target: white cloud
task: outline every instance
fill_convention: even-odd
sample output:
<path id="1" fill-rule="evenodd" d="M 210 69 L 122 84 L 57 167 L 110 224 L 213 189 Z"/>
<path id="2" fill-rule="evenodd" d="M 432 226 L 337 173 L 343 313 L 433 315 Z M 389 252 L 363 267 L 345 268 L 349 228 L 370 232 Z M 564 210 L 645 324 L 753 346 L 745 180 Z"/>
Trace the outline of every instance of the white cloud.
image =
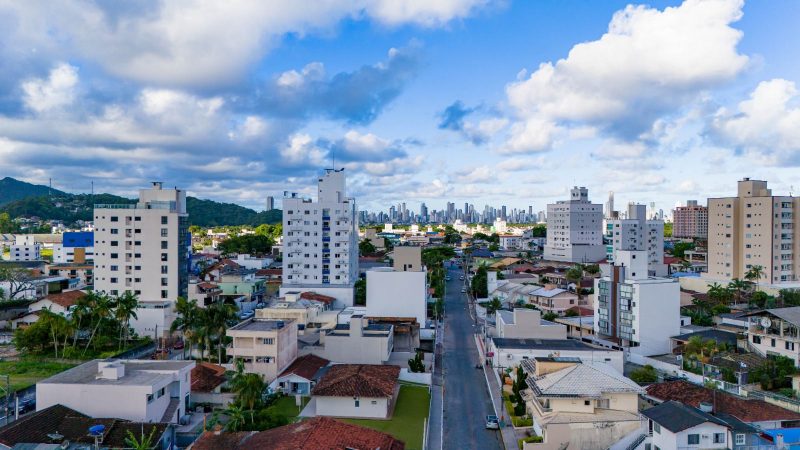
<path id="1" fill-rule="evenodd" d="M 538 166 L 542 165 L 543 161 L 539 160 L 539 162 L 529 158 L 512 157 L 504 160 L 495 165 L 496 169 L 503 172 L 528 170 L 532 169 Z"/>
<path id="2" fill-rule="evenodd" d="M 75 89 L 79 81 L 77 68 L 65 63 L 58 65 L 51 70 L 47 79 L 43 79 L 37 78 L 24 81 L 21 86 L 24 94 L 23 101 L 26 107 L 38 113 L 42 113 L 53 110 L 62 108 L 69 105 L 74 101 L 75 95 Z"/>
<path id="3" fill-rule="evenodd" d="M 289 138 L 289 145 L 284 147 L 280 150 L 280 154 L 291 164 L 298 165 L 313 165 L 320 167 L 323 165 L 325 157 L 325 151 L 317 147 L 311 136 L 307 134 L 295 134 Z"/>
<path id="4" fill-rule="evenodd" d="M 455 172 L 454 181 L 461 183 L 487 183 L 497 181 L 497 177 L 495 172 L 487 166 L 477 166 L 479 167 L 470 168 Z"/>
<path id="5" fill-rule="evenodd" d="M 356 152 L 379 152 L 389 147 L 389 141 L 381 138 L 372 133 L 362 134 L 356 131 L 352 130 L 346 133 L 344 137 L 343 144 L 349 151 Z"/>
<path id="6" fill-rule="evenodd" d="M 795 83 L 784 79 L 774 79 L 759 83 L 748 99 L 739 103 L 735 112 L 722 108 L 718 110 L 712 122 L 711 127 L 716 136 L 721 138 L 724 142 L 744 150 L 750 158 L 770 165 L 783 164 L 800 165 L 800 106 L 796 106 L 800 98 Z"/>
<path id="7" fill-rule="evenodd" d="M 196 0 L 136 3 L 134 8 L 115 2 L 101 4 L 55 0 L 51 2 L 13 2 L 0 7 L 1 12 L 9 18 L 5 39 L 17 48 L 37 49 L 43 58 L 64 53 L 96 62 L 108 72 L 129 79 L 171 86 L 204 85 L 235 82 L 248 67 L 260 60 L 286 34 L 293 33 L 302 36 L 309 33 L 327 32 L 341 20 L 348 18 L 369 18 L 393 26 L 409 23 L 425 26 L 442 26 L 454 19 L 464 18 L 491 0 L 333 0 L 313 3 L 293 0 L 277 0 L 265 1 L 233 0 L 221 3 Z M 290 74 L 282 81 L 291 83 L 298 74 Z"/>
<path id="8" fill-rule="evenodd" d="M 507 144 L 506 152 L 529 152 L 549 149 L 560 134 L 572 127 L 594 127 L 627 139 L 634 139 L 651 128 L 656 119 L 693 101 L 702 91 L 732 79 L 745 68 L 749 57 L 738 53 L 736 47 L 743 33 L 729 26 L 742 16 L 742 0 L 686 0 L 682 5 L 658 10 L 644 6 L 628 6 L 614 15 L 605 34 L 598 40 L 575 45 L 567 57 L 554 63 L 544 63 L 525 80 L 507 85 L 507 96 L 517 118 Z"/>

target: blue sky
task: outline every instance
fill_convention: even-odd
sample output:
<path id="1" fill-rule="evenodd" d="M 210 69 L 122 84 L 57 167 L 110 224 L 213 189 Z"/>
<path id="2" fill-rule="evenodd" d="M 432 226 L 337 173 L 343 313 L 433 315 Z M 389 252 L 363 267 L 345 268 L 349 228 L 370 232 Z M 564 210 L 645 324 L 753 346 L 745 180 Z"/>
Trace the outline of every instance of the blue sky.
<path id="1" fill-rule="evenodd" d="M 746 176 L 769 179 L 775 192 L 785 193 L 800 186 L 794 175 L 800 162 L 800 65 L 795 27 L 800 21 L 800 2 L 786 1 L 744 3 L 736 0 L 634 3 L 605 1 L 373 0 L 314 2 L 165 2 L 145 0 L 123 4 L 87 1 L 79 2 L 22 2 L 0 5 L 0 28 L 7 30 L 0 42 L 0 174 L 43 184 L 52 176 L 55 186 L 70 191 L 86 191 L 93 179 L 96 190 L 131 196 L 153 178 L 188 189 L 192 195 L 261 208 L 267 195 L 279 196 L 285 190 L 313 194 L 316 175 L 336 157 L 336 165 L 347 168 L 350 188 L 363 207 L 375 210 L 403 201 L 415 208 L 420 201 L 439 209 L 448 201 L 539 208 L 565 196 L 572 183 L 589 186 L 591 198 L 600 203 L 612 189 L 620 206 L 628 201 L 653 202 L 666 210 L 682 200 L 731 194 L 736 180 Z"/>

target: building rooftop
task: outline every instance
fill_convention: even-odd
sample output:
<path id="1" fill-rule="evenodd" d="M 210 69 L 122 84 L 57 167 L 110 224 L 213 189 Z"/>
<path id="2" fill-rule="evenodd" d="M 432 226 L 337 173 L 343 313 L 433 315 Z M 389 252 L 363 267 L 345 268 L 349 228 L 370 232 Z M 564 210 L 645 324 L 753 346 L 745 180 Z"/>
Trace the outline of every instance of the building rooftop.
<path id="1" fill-rule="evenodd" d="M 222 366 L 206 362 L 199 362 L 191 372 L 191 392 L 211 392 L 227 381 L 225 375 L 226 369 Z"/>
<path id="2" fill-rule="evenodd" d="M 78 290 L 74 290 L 72 291 L 67 291 L 55 294 L 51 294 L 45 297 L 44 296 L 44 300 L 48 300 L 65 308 L 68 308 L 76 304 L 77 301 L 87 295 L 85 292 Z"/>
<path id="3" fill-rule="evenodd" d="M 537 396 L 552 397 L 586 397 L 599 398 L 605 393 L 643 393 L 644 391 L 639 385 L 624 376 L 611 367 L 605 364 L 578 363 L 560 370 L 536 378 L 528 377 L 527 383 Z"/>
<path id="4" fill-rule="evenodd" d="M 279 377 L 284 377 L 292 374 L 309 380 L 313 380 L 320 370 L 324 367 L 328 365 L 330 361 L 324 358 L 312 354 L 308 354 L 298 358 L 286 369 L 281 373 Z"/>
<path id="5" fill-rule="evenodd" d="M 491 339 L 497 348 L 522 349 L 560 350 L 572 350 L 595 351 L 601 350 L 611 351 L 607 349 L 595 347 L 578 340 L 570 339 L 541 339 L 519 338 L 501 338 L 495 337 Z"/>
<path id="6" fill-rule="evenodd" d="M 272 331 L 279 330 L 294 322 L 294 319 L 265 319 L 251 318 L 232 327 L 227 331 Z"/>
<path id="7" fill-rule="evenodd" d="M 18 444 L 60 444 L 67 441 L 73 444 L 84 444 L 88 448 L 94 444 L 94 437 L 89 436 L 89 428 L 96 425 L 101 425 L 105 426 L 102 442 L 102 448 L 127 448 L 131 447 L 126 443 L 127 432 L 131 431 L 138 436 L 142 431 L 146 435 L 150 434 L 152 429 L 156 429 L 155 435 L 160 438 L 170 424 L 164 423 L 136 423 L 121 419 L 107 418 L 92 418 L 62 405 L 55 405 L 45 409 L 20 417 L 20 419 L 0 428 L 0 443 L 8 448 L 14 447 Z M 61 437 L 53 440 L 53 436 Z"/>
<path id="8" fill-rule="evenodd" d="M 754 312 L 743 315 L 742 318 L 758 315 L 763 315 L 767 313 L 784 320 L 796 326 L 800 326 L 800 306 L 794 306 L 796 307 L 791 307 L 768 309 Z"/>
<path id="9" fill-rule="evenodd" d="M 195 361 L 161 360 L 103 360 L 97 359 L 85 363 L 38 382 L 41 384 L 68 384 L 103 385 L 153 386 L 165 379 L 172 380 L 175 372 L 195 365 Z M 101 364 L 124 365 L 124 374 L 118 378 L 101 377 Z"/>
<path id="10" fill-rule="evenodd" d="M 234 450 L 265 449 L 276 450 L 337 450 L 341 449 L 386 450 L 404 450 L 405 444 L 388 434 L 368 428 L 325 417 L 316 417 L 307 420 L 259 432 L 223 432 L 219 433 L 209 432 L 202 434 L 192 447 L 195 450 L 215 450 L 219 449 Z"/>
<path id="11" fill-rule="evenodd" d="M 338 364 L 330 367 L 318 382 L 312 391 L 312 396 L 359 397 L 393 397 L 401 367 L 393 365 Z"/>
<path id="12" fill-rule="evenodd" d="M 664 428 L 674 433 L 677 433 L 702 424 L 708 422 L 727 427 L 727 423 L 710 414 L 695 408 L 676 401 L 667 401 L 663 403 L 647 409 L 642 412 L 643 415 Z"/>
<path id="13" fill-rule="evenodd" d="M 757 399 L 747 399 L 722 391 L 709 389 L 683 380 L 658 383 L 649 385 L 646 389 L 648 396 L 663 401 L 674 400 L 697 408 L 701 402 L 715 404 L 715 412 L 728 414 L 746 423 L 780 420 L 800 420 L 800 414 Z"/>
<path id="14" fill-rule="evenodd" d="M 688 341 L 691 337 L 699 336 L 704 341 L 709 340 L 713 340 L 718 343 L 725 343 L 735 348 L 737 341 L 737 333 L 716 329 L 707 329 L 705 330 L 683 334 L 671 337 L 671 339 L 681 341 Z"/>

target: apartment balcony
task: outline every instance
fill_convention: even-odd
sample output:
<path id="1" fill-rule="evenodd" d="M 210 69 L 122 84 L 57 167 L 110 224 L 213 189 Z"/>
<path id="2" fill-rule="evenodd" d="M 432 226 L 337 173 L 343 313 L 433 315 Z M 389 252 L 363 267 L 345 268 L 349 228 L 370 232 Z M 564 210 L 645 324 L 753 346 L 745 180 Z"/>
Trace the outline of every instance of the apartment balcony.
<path id="1" fill-rule="evenodd" d="M 330 221 L 331 217 L 329 216 L 323 216 L 322 219 L 324 221 Z"/>

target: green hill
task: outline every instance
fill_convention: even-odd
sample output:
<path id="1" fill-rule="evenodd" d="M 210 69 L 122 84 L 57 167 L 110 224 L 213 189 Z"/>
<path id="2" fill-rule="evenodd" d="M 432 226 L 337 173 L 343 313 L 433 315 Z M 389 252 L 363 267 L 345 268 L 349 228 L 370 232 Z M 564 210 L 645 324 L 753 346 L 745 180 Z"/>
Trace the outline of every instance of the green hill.
<path id="1" fill-rule="evenodd" d="M 110 194 L 72 194 L 54 190 L 48 196 L 48 187 L 26 183 L 7 177 L 0 181 L 0 212 L 7 212 L 12 218 L 23 217 L 37 217 L 44 220 L 60 220 L 70 223 L 80 220 L 88 221 L 92 219 L 93 204 L 123 203 L 121 204 L 136 203 L 134 200 Z M 279 223 L 282 219 L 282 211 L 276 210 L 259 212 L 239 205 L 187 197 L 187 208 L 190 224 L 205 227 L 231 225 L 249 225 L 256 226 L 263 223 Z M 14 190 L 11 194 L 5 192 L 3 186 L 9 186 Z"/>

